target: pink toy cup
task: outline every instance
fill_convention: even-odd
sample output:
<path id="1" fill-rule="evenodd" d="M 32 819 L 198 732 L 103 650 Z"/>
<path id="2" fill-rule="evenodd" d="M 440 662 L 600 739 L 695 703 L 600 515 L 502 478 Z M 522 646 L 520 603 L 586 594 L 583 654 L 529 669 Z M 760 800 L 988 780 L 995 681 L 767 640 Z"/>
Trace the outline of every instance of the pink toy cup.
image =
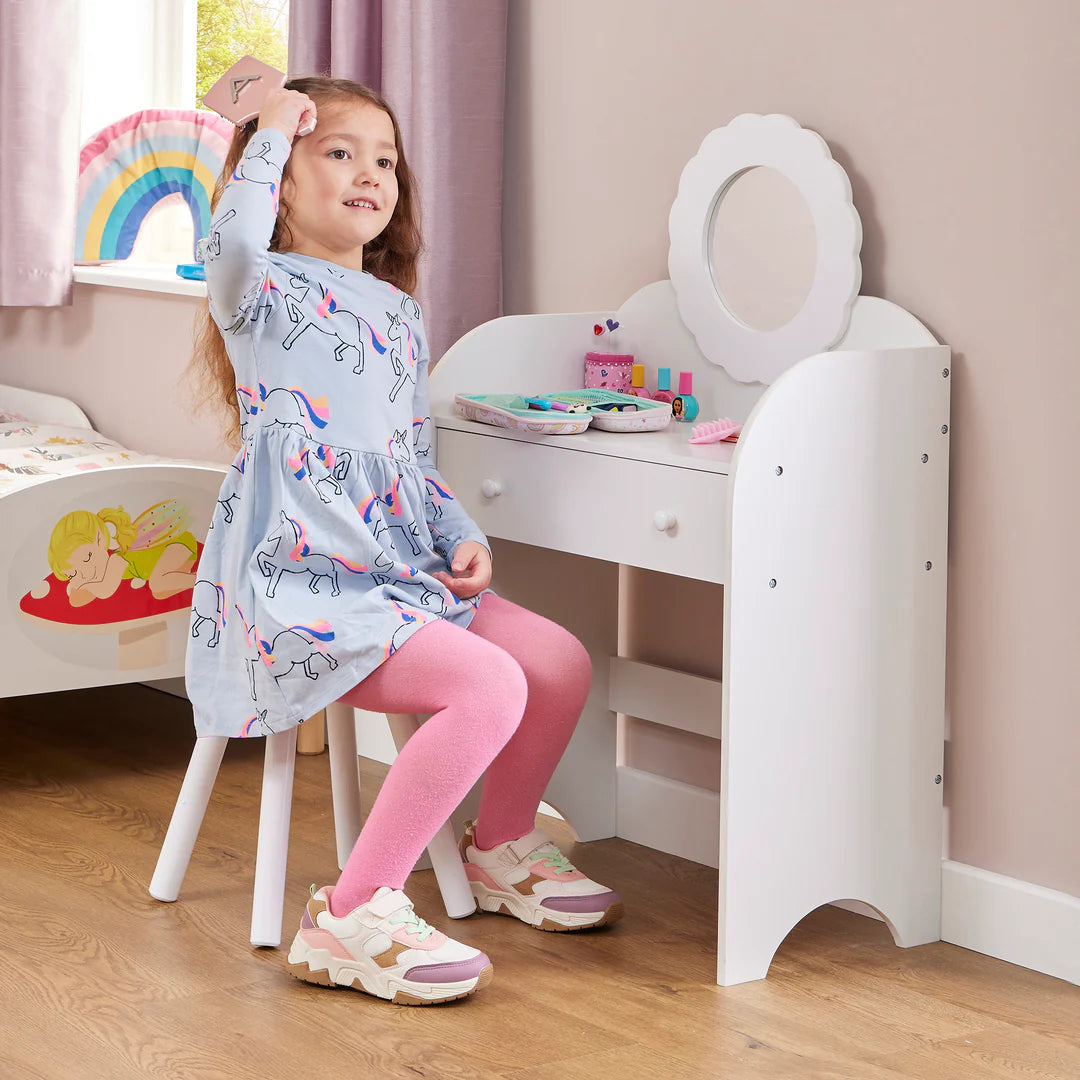
<path id="1" fill-rule="evenodd" d="M 584 378 L 584 388 L 603 389 L 624 393 L 629 391 L 631 384 L 631 377 L 634 358 L 632 354 L 613 354 L 588 352 L 585 359 Z"/>

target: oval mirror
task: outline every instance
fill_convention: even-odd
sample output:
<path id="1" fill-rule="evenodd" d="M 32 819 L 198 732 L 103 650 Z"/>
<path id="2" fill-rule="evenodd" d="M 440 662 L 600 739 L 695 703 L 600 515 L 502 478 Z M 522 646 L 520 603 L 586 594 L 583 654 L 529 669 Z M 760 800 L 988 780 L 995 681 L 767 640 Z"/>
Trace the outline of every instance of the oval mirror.
<path id="1" fill-rule="evenodd" d="M 852 201 L 849 179 L 822 138 L 784 114 L 743 114 L 705 136 L 695 156 L 684 167 L 669 218 L 669 273 L 679 314 L 707 361 L 723 367 L 737 381 L 770 383 L 796 362 L 830 347 L 843 336 L 860 284 L 861 223 Z"/>
<path id="2" fill-rule="evenodd" d="M 709 246 L 712 277 L 722 302 L 733 316 L 749 328 L 768 332 L 788 324 L 804 306 L 814 280 L 817 264 L 817 238 L 809 206 L 794 183 L 775 169 L 755 166 L 737 175 L 718 198 L 709 228 Z"/>

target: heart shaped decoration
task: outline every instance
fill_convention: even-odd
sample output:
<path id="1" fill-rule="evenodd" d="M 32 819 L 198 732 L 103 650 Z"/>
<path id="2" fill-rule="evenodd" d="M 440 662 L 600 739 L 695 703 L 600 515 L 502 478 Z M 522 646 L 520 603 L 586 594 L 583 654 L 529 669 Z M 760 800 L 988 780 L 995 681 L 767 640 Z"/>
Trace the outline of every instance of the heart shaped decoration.
<path id="1" fill-rule="evenodd" d="M 604 332 L 604 328 L 599 324 L 594 324 L 594 335 L 599 336 Z"/>
<path id="2" fill-rule="evenodd" d="M 619 322 L 611 320 L 610 318 L 606 320 L 607 329 L 612 332 L 620 326 Z"/>

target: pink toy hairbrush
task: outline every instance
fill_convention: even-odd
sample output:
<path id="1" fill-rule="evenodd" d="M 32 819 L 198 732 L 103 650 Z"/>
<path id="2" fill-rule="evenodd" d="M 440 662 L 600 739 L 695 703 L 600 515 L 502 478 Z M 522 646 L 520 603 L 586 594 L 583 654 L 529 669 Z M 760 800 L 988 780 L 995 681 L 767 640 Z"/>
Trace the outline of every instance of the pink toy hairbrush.
<path id="1" fill-rule="evenodd" d="M 743 425 L 726 418 L 720 419 L 693 426 L 689 442 L 693 444 L 703 444 L 724 441 L 736 441 Z"/>
<path id="2" fill-rule="evenodd" d="M 214 84 L 202 99 L 206 106 L 238 126 L 242 125 L 258 116 L 265 98 L 269 92 L 282 86 L 287 78 L 286 74 L 247 54 L 224 73 Z"/>

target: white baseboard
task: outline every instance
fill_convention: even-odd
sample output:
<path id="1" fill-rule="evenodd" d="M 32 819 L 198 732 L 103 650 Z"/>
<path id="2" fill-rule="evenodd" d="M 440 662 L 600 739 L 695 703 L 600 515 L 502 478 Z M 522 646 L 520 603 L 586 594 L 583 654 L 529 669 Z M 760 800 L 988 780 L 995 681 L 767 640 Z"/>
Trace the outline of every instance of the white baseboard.
<path id="1" fill-rule="evenodd" d="M 617 771 L 617 837 L 715 868 L 719 866 L 719 793 L 626 766 L 618 766 Z"/>
<path id="2" fill-rule="evenodd" d="M 949 860 L 942 864 L 942 940 L 1080 985 L 1080 898 Z"/>

